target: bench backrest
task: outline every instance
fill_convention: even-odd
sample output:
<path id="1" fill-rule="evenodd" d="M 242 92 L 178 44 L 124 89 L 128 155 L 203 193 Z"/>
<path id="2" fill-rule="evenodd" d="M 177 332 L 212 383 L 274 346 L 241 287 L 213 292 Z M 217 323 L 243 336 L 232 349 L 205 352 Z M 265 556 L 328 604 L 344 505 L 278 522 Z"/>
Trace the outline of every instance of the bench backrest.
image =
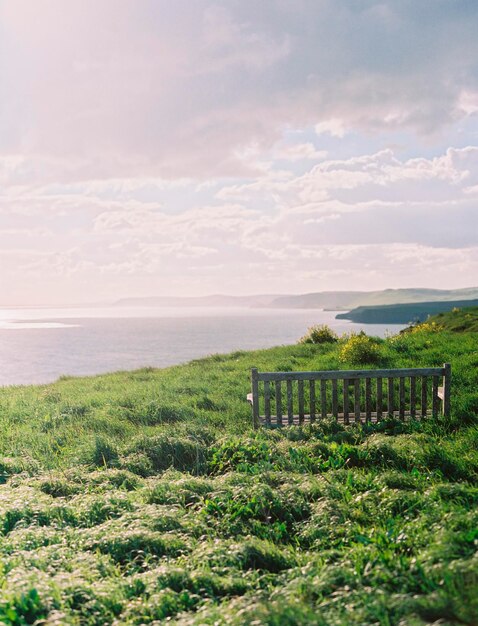
<path id="1" fill-rule="evenodd" d="M 298 424 L 332 416 L 346 424 L 356 421 L 377 421 L 384 417 L 395 417 L 403 419 L 438 415 L 442 399 L 444 415 L 449 415 L 450 403 L 451 365 L 445 363 L 443 367 L 395 369 L 329 371 L 291 372 L 260 372 L 254 367 L 251 372 L 253 421 L 256 427 L 262 423 L 268 425 Z"/>

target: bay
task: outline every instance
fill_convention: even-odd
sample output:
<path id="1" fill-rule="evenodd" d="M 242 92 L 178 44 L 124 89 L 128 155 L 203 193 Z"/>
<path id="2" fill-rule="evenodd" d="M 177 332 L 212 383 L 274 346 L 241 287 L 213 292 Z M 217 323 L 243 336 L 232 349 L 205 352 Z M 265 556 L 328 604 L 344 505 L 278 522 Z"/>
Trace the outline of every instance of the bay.
<path id="1" fill-rule="evenodd" d="M 64 375 L 85 376 L 120 370 L 129 370 L 148 366 L 163 367 L 177 364 L 216 353 L 264 348 L 294 343 L 314 324 L 328 324 L 339 334 L 363 330 L 370 335 L 384 336 L 388 332 L 395 335 L 404 325 L 387 325 L 357 324 L 344 320 L 335 320 L 335 311 L 300 310 L 209 308 L 141 308 L 94 307 L 90 308 L 48 309 L 0 309 L 0 386 L 49 383 Z"/>

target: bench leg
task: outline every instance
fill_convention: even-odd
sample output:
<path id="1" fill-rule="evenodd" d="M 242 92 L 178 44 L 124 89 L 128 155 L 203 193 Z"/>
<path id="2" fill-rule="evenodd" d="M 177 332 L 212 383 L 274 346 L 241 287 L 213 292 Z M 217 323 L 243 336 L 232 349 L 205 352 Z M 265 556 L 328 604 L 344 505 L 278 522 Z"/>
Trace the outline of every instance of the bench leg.
<path id="1" fill-rule="evenodd" d="M 257 368 L 252 368 L 251 375 L 252 397 L 252 404 L 253 424 L 253 428 L 256 429 L 259 427 L 259 391 L 258 376 L 258 372 Z"/>

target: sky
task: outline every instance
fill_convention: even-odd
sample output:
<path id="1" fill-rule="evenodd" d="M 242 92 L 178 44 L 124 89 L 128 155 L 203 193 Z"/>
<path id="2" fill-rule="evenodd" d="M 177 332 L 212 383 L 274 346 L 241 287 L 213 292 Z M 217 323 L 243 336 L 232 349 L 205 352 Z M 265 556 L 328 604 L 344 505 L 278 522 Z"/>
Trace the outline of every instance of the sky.
<path id="1" fill-rule="evenodd" d="M 0 0 L 0 302 L 2 306 L 107 302 L 127 296 L 283 293 L 412 287 L 457 288 L 478 285 L 478 4 L 475 0 L 151 0 Z"/>

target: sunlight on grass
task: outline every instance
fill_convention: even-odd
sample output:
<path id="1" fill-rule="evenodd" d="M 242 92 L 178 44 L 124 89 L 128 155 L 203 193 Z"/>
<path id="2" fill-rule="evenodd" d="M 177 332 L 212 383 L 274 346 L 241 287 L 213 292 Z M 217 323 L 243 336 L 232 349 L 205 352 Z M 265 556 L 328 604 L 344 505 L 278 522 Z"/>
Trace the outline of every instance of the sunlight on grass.
<path id="1" fill-rule="evenodd" d="M 252 431 L 250 409 L 245 399 L 252 365 L 266 371 L 342 368 L 344 341 L 300 344 L 261 351 L 219 355 L 164 370 L 147 369 L 88 378 L 65 378 L 46 386 L 0 389 L 0 478 L 1 585 L 0 623 L 10 625 L 42 623 L 86 625 L 158 623 L 167 619 L 173 624 L 408 624 L 447 623 L 476 624 L 478 620 L 478 487 L 478 367 L 477 334 L 441 331 L 429 325 L 379 343 L 380 358 L 392 367 L 453 365 L 452 417 L 404 423 L 386 420 L 378 424 L 343 427 L 330 419 L 300 428 Z M 354 351 L 351 366 L 364 366 L 371 355 Z"/>

